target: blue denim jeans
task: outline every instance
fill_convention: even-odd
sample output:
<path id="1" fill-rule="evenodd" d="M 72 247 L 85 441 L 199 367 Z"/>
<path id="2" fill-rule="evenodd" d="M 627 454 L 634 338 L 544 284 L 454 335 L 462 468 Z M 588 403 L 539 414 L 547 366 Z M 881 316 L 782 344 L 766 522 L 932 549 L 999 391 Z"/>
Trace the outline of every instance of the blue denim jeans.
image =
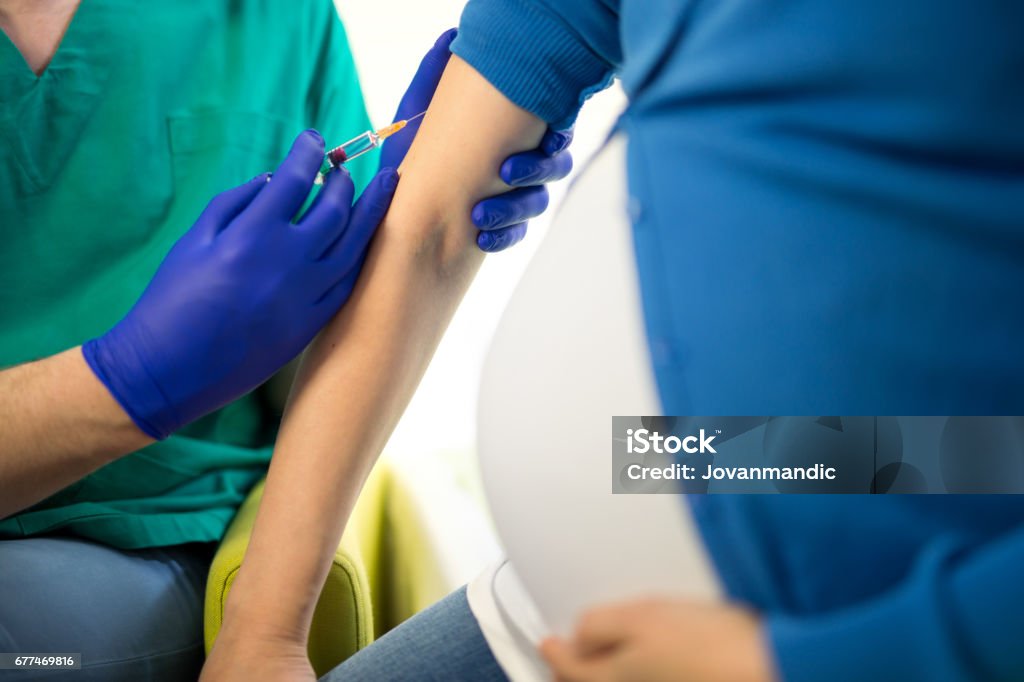
<path id="1" fill-rule="evenodd" d="M 215 548 L 213 543 L 126 551 L 71 537 L 43 537 L 0 541 L 0 653 L 81 653 L 83 669 L 54 671 L 0 670 L 0 680 L 18 682 L 32 680 L 125 681 L 195 682 L 203 664 L 203 604 L 206 578 Z"/>
<path id="2" fill-rule="evenodd" d="M 408 681 L 469 682 L 507 682 L 507 678 L 492 655 L 467 601 L 465 588 L 461 588 L 441 601 L 413 617 L 345 661 L 322 678 L 320 682 L 404 682 Z"/>

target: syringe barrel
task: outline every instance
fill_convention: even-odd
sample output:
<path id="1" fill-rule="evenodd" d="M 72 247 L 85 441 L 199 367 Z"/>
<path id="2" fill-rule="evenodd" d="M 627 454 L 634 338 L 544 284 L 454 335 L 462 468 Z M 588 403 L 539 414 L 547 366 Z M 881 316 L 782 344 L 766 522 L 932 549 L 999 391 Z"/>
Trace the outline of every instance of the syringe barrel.
<path id="1" fill-rule="evenodd" d="M 366 131 L 366 132 L 334 148 L 327 152 L 327 159 L 333 166 L 337 166 L 374 149 L 380 144 L 380 139 L 375 131 Z"/>

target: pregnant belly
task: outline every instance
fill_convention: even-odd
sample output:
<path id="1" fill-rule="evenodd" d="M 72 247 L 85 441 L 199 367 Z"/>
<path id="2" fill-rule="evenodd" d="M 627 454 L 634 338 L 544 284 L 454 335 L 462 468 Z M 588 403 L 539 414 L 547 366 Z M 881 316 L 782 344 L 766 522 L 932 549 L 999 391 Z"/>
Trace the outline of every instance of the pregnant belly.
<path id="1" fill-rule="evenodd" d="M 599 603 L 658 593 L 711 597 L 719 593 L 718 583 L 683 500 L 677 495 L 612 495 L 611 416 L 661 414 L 643 326 L 631 230 L 626 213 L 625 138 L 614 138 L 577 181 L 504 314 L 484 368 L 479 410 L 479 449 L 484 486 L 497 528 L 515 571 L 550 631 L 568 633 L 582 609 Z"/>

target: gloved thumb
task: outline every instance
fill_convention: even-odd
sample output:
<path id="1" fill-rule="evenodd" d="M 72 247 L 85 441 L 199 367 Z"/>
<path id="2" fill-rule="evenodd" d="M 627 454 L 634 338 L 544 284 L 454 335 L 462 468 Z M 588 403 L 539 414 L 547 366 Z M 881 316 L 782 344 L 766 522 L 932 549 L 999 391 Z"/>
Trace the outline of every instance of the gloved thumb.
<path id="1" fill-rule="evenodd" d="M 328 249 L 323 258 L 335 261 L 331 266 L 339 273 L 346 272 L 358 262 L 377 228 L 382 221 L 389 208 L 399 181 L 398 173 L 394 169 L 386 168 L 378 173 L 366 188 L 352 209 L 347 227 L 342 236 Z"/>
<path id="2" fill-rule="evenodd" d="M 457 29 L 452 28 L 443 33 L 423 58 L 417 71 L 400 103 L 394 120 L 404 120 L 417 115 L 427 110 L 443 73 L 451 56 L 450 47 L 457 34 Z M 404 158 L 423 119 L 415 119 L 403 131 L 386 141 L 382 149 L 381 168 L 398 168 Z"/>
<path id="3" fill-rule="evenodd" d="M 223 192 L 214 197 L 208 204 L 192 229 L 202 230 L 205 238 L 212 238 L 223 229 L 238 215 L 245 209 L 267 183 L 270 173 L 262 173 L 243 184 Z"/>

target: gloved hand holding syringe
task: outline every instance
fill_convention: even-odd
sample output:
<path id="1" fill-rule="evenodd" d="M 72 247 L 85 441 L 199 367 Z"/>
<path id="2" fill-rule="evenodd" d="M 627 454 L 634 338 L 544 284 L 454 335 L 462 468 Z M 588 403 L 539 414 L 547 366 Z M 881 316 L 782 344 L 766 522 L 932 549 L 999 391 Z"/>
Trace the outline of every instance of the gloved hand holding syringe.
<path id="1" fill-rule="evenodd" d="M 405 119 L 396 121 L 378 130 L 369 130 L 346 142 L 329 150 L 325 154 L 322 166 L 315 180 L 316 184 L 322 184 L 327 173 L 348 161 L 379 147 L 385 139 L 400 131 L 413 121 L 425 115 L 425 111 Z"/>

